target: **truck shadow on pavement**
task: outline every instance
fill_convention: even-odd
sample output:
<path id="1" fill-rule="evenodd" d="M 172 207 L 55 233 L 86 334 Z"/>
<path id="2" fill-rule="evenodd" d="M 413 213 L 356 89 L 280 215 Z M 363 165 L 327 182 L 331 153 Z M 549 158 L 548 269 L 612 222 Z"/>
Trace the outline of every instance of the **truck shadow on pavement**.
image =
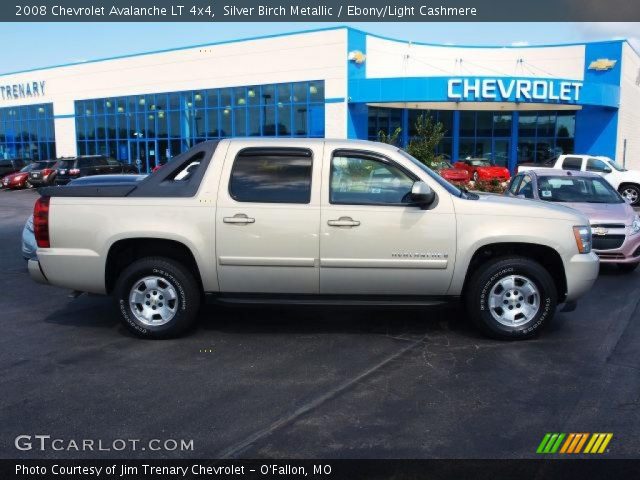
<path id="1" fill-rule="evenodd" d="M 453 334 L 462 337 L 472 338 L 476 341 L 484 338 L 467 320 L 464 310 L 455 304 L 432 307 L 380 307 L 256 306 L 231 306 L 215 304 L 206 304 L 202 308 L 194 328 L 187 332 L 183 338 L 200 336 L 204 338 L 220 333 L 238 335 L 282 334 L 288 335 L 343 334 L 374 334 L 412 338 L 426 335 L 433 336 Z M 118 311 L 112 299 L 105 297 L 84 295 L 69 302 L 66 307 L 57 309 L 49 313 L 44 319 L 46 323 L 69 327 L 77 327 L 83 330 L 92 329 L 117 330 L 119 335 L 134 337 L 120 322 Z"/>

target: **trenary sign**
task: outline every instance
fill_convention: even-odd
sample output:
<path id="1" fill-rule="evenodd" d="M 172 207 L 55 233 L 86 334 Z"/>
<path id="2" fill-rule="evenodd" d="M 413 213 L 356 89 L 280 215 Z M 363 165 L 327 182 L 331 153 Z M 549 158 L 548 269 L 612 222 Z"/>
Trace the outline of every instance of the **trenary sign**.
<path id="1" fill-rule="evenodd" d="M 578 81 L 564 81 L 549 79 L 476 78 L 450 78 L 448 82 L 448 88 L 447 95 L 449 99 L 456 101 L 499 101 L 522 102 L 540 101 L 551 102 L 555 101 L 572 103 L 580 101 L 580 95 L 583 83 Z"/>
<path id="2" fill-rule="evenodd" d="M 31 82 L 27 82 L 15 84 L 4 85 L 0 85 L 0 95 L 3 100 L 10 100 L 37 97 L 41 97 L 45 95 L 45 81 L 35 81 Z"/>

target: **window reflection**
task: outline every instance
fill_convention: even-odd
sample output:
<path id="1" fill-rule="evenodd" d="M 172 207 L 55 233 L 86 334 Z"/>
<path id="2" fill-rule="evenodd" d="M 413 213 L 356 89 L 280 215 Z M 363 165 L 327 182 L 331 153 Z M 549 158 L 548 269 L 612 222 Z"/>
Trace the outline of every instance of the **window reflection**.
<path id="1" fill-rule="evenodd" d="M 140 154 L 140 149 L 150 157 L 152 151 L 157 152 L 158 163 L 164 163 L 170 158 L 196 143 L 206 140 L 237 136 L 274 136 L 323 137 L 325 132 L 324 119 L 324 81 L 290 83 L 248 86 L 179 92 L 171 92 L 113 98 L 80 100 L 75 102 L 76 118 L 76 134 L 79 152 L 105 151 L 124 161 L 134 161 Z M 31 141 L 32 130 L 40 130 L 36 123 L 32 128 L 27 122 L 25 130 L 20 122 L 19 138 L 22 143 Z M 36 108 L 28 107 L 40 118 L 44 118 L 43 113 Z M 398 113 L 394 121 L 399 125 L 402 119 Z M 1 122 L 2 128 L 6 130 L 5 123 Z M 167 142 L 161 139 L 174 139 Z"/>

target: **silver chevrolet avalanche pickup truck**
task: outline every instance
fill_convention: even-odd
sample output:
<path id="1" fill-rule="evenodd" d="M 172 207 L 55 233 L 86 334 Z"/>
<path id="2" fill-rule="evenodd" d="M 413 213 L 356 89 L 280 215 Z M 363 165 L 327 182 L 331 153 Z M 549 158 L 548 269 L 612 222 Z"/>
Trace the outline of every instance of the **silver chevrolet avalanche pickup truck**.
<path id="1" fill-rule="evenodd" d="M 138 336 L 153 338 L 175 337 L 192 325 L 206 294 L 226 302 L 372 305 L 391 304 L 431 305 L 461 298 L 469 317 L 486 333 L 496 338 L 517 339 L 533 336 L 551 320 L 559 303 L 570 306 L 593 285 L 599 270 L 598 258 L 591 250 L 591 233 L 587 219 L 575 210 L 543 202 L 471 193 L 454 187 L 414 158 L 394 146 L 364 141 L 312 139 L 259 139 L 207 141 L 180 155 L 141 182 L 115 185 L 85 185 L 42 188 L 34 209 L 34 229 L 38 246 L 37 259 L 28 261 L 29 272 L 35 281 L 78 291 L 114 295 L 123 323 Z"/>

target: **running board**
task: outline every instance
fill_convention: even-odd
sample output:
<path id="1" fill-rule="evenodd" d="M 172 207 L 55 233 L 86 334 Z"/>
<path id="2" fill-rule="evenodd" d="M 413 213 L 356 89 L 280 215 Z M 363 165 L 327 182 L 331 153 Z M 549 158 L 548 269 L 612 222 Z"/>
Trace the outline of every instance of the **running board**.
<path id="1" fill-rule="evenodd" d="M 375 298 L 377 297 L 362 298 L 319 297 L 315 298 L 309 297 L 294 298 L 290 297 L 254 296 L 234 296 L 214 295 L 212 300 L 218 303 L 238 305 L 298 305 L 321 306 L 371 307 L 382 306 L 427 307 L 449 304 L 458 300 L 458 297 L 421 298 Z"/>

